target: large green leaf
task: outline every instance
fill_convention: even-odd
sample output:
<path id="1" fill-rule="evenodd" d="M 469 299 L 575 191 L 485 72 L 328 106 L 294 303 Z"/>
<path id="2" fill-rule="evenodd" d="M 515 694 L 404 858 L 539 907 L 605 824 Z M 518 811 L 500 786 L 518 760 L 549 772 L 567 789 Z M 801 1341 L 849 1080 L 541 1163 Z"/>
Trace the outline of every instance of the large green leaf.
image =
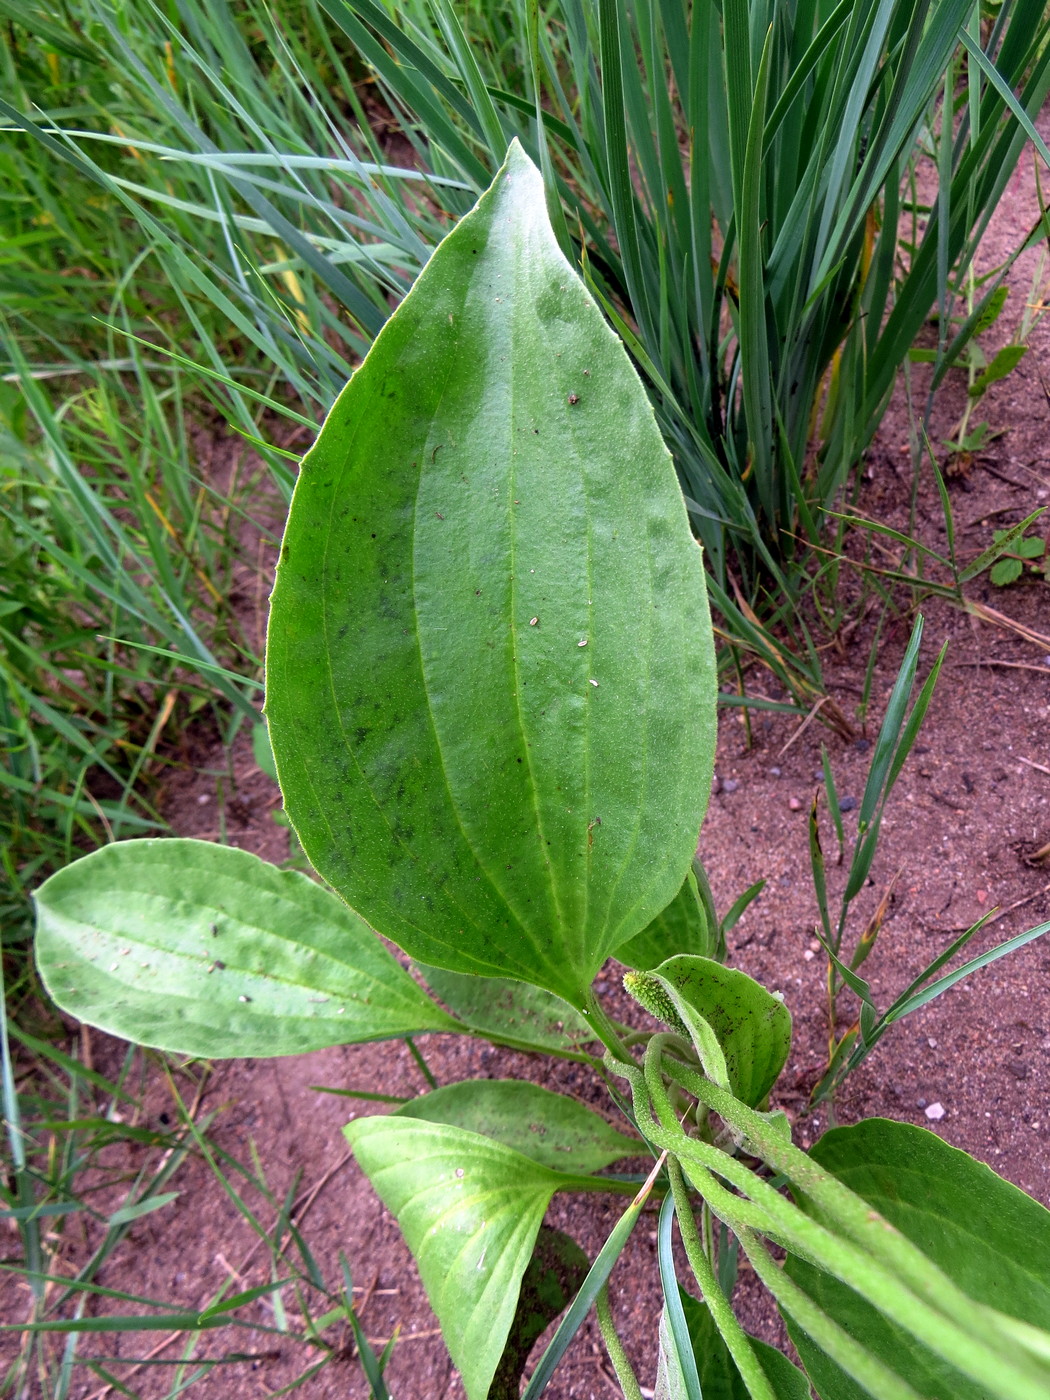
<path id="1" fill-rule="evenodd" d="M 638 1139 L 625 1136 L 583 1104 L 529 1082 L 514 1080 L 468 1080 L 455 1083 L 414 1099 L 397 1110 L 396 1116 L 418 1118 L 464 1128 L 494 1139 L 551 1169 L 584 1173 L 595 1172 L 617 1160 L 646 1153 L 645 1145 Z"/>
<path id="2" fill-rule="evenodd" d="M 730 1088 L 737 1097 L 753 1107 L 764 1101 L 786 1062 L 791 1040 L 791 1017 L 784 1003 L 743 972 L 702 957 L 680 956 L 669 959 L 653 971 L 691 1011 L 698 1014 L 712 1029 L 724 1056 Z"/>
<path id="3" fill-rule="evenodd" d="M 690 863 L 709 791 L 715 730 L 713 646 L 700 551 L 692 539 L 672 466 L 636 371 L 550 232 L 540 174 L 515 143 L 491 188 L 440 246 L 333 408 L 300 472 L 278 570 L 268 638 L 267 716 L 289 818 L 316 868 L 371 924 L 426 964 L 538 983 L 578 1006 L 610 951 L 645 927 L 676 895 Z"/>
<path id="4" fill-rule="evenodd" d="M 670 904 L 654 918 L 646 928 L 615 950 L 615 957 L 630 968 L 646 971 L 651 970 L 670 957 L 681 954 L 697 955 L 714 959 L 718 950 L 718 928 L 713 926 L 699 890 L 695 869 L 690 869 L 680 890 Z"/>
<path id="5" fill-rule="evenodd" d="M 543 1215 L 554 1192 L 573 1180 L 485 1136 L 446 1124 L 392 1115 L 355 1120 L 345 1130 L 357 1158 L 386 1207 L 395 1215 L 413 1256 L 451 1356 L 462 1375 L 468 1400 L 485 1400 L 514 1319 L 522 1277 L 528 1265 Z"/>
<path id="6" fill-rule="evenodd" d="M 1050 1211 L 977 1161 L 923 1128 L 882 1119 L 873 1119 L 826 1133 L 811 1151 L 812 1157 L 868 1202 L 920 1248 L 972 1298 L 1033 1326 L 1050 1330 Z M 827 1313 L 923 1395 L 949 1397 L 953 1400 L 982 1400 L 987 1391 L 915 1341 L 845 1285 L 791 1255 L 786 1270 Z M 788 1329 L 817 1391 L 826 1400 L 860 1400 L 867 1393 L 841 1371 L 790 1319 Z"/>
<path id="7" fill-rule="evenodd" d="M 37 892 L 37 959 L 46 988 L 64 1011 L 115 1034 L 169 1051 L 211 1058 L 282 1055 L 429 1030 L 460 1030 L 398 964 L 367 925 L 331 893 L 297 872 L 285 872 L 245 851 L 187 838 L 124 841 L 103 847 L 50 877 Z"/>
<path id="8" fill-rule="evenodd" d="M 546 1052 L 574 1052 L 595 1038 L 588 1022 L 563 1000 L 544 989 L 515 980 L 457 973 L 420 964 L 418 969 L 431 989 L 464 1025 L 486 1037 Z"/>
<path id="9" fill-rule="evenodd" d="M 702 1400 L 749 1400 L 750 1392 L 706 1304 L 681 1289 L 679 1294 L 684 1312 L 696 1365 Z M 751 1336 L 749 1341 L 764 1374 L 778 1400 L 809 1400 L 810 1391 L 807 1377 L 779 1351 Z M 688 1392 L 665 1311 L 661 1317 L 657 1380 L 654 1400 L 686 1400 Z"/>

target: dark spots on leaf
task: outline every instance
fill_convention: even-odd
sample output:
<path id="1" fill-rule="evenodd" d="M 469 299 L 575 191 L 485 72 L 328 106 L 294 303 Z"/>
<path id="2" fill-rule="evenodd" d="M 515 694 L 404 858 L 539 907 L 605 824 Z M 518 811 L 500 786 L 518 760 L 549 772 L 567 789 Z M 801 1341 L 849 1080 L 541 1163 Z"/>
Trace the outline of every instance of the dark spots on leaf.
<path id="1" fill-rule="evenodd" d="M 355 729 L 354 734 L 355 741 L 359 744 L 363 744 L 366 739 L 372 731 L 369 727 L 360 726 Z"/>
<path id="2" fill-rule="evenodd" d="M 375 533 L 373 532 L 370 537 L 374 540 L 377 537 Z"/>
<path id="3" fill-rule="evenodd" d="M 572 391 L 567 398 L 567 402 L 571 407 L 579 403 L 579 395 Z"/>

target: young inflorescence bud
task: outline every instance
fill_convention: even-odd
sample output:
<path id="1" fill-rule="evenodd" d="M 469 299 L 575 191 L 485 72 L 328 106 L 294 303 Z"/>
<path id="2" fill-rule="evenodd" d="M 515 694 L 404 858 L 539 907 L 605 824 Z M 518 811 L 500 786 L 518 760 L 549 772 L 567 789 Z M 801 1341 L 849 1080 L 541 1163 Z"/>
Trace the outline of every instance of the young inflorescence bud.
<path id="1" fill-rule="evenodd" d="M 631 971 L 624 975 L 623 983 L 626 990 L 645 1010 L 686 1039 L 690 1039 L 688 1029 L 675 1007 L 670 994 L 660 978 L 643 971 Z"/>

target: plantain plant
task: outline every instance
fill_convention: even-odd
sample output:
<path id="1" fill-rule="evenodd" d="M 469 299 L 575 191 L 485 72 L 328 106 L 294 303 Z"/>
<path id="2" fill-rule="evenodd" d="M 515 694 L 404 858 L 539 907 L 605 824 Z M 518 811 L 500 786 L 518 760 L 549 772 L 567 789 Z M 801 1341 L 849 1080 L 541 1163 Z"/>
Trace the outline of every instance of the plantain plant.
<path id="1" fill-rule="evenodd" d="M 267 655 L 267 717 L 287 815 L 325 886 L 237 850 L 186 839 L 112 843 L 53 876 L 37 891 L 39 967 L 57 1003 L 80 1018 L 145 1044 L 208 1058 L 292 1054 L 335 1045 L 439 1031 L 474 1036 L 587 1064 L 626 1112 L 620 1128 L 585 1105 L 527 1082 L 477 1080 L 443 1086 L 383 1115 L 358 1117 L 345 1130 L 360 1164 L 402 1228 L 470 1400 L 516 1394 L 529 1347 L 549 1317 L 573 1300 L 524 1392 L 538 1397 L 592 1303 L 626 1396 L 642 1394 L 618 1337 L 604 1284 L 647 1199 L 659 1195 L 659 1396 L 851 1397 L 1043 1400 L 1050 1390 L 1050 1212 L 925 1129 L 878 1119 L 828 1132 L 809 1154 L 794 1146 L 787 1117 L 768 1106 L 792 1036 L 786 1006 L 743 972 L 728 968 L 696 847 L 713 771 L 716 669 L 701 557 L 651 406 L 623 347 L 561 252 L 548 221 L 541 175 L 515 143 L 490 189 L 442 242 L 337 402 L 300 470 L 273 592 Z M 541 1222 L 557 1191 L 622 1193 L 632 1200 L 591 1267 Z M 748 1335 L 730 1306 L 739 1252 L 773 1294 L 805 1370 Z M 595 994 L 595 977 L 611 955 L 629 966 L 625 986 L 654 1020 L 645 1032 L 618 1025 Z M 675 1220 L 695 1284 L 681 1288 L 671 1254 Z M 649 1157 L 648 1175 L 606 1169 Z M 388 951 L 377 932 L 405 951 L 411 968 Z"/>

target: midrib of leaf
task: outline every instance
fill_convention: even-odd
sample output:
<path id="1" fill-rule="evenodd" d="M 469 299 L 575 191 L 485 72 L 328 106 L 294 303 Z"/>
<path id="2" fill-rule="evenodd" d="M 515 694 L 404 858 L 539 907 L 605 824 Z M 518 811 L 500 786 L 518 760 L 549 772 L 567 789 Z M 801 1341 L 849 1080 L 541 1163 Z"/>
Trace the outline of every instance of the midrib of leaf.
<path id="1" fill-rule="evenodd" d="M 517 299 L 511 318 L 510 351 L 512 370 L 510 381 L 508 422 L 511 426 L 511 438 L 508 444 L 508 503 L 510 550 L 510 633 L 511 661 L 514 679 L 514 698 L 519 734 L 524 751 L 532 804 L 541 843 L 541 854 L 546 858 L 547 839 L 539 801 L 538 787 L 532 756 L 531 744 L 527 740 L 522 704 L 521 672 L 518 654 L 518 634 L 517 612 L 518 596 L 516 519 L 514 509 L 514 486 L 516 475 L 514 466 L 513 435 L 515 392 L 515 376 L 513 372 Z M 558 882 L 552 877 L 549 882 L 549 892 L 559 929 L 567 936 L 566 922 L 558 889 Z M 552 870 L 551 861 L 547 860 L 547 869 Z"/>
<path id="2" fill-rule="evenodd" d="M 138 948 L 196 965 L 210 960 L 206 952 L 196 955 L 179 948 L 170 948 L 152 941 L 143 935 L 127 933 L 116 935 L 102 928 L 101 934 L 114 945 L 130 941 Z M 224 970 L 247 977 L 260 978 L 270 984 L 309 991 L 324 991 L 313 982 L 299 981 L 269 972 L 259 972 L 227 963 Z M 307 955 L 328 961 L 337 969 L 348 969 L 369 986 L 390 994 L 389 986 L 370 974 L 363 973 L 358 966 L 310 946 L 307 950 Z M 195 902 L 193 908 L 212 911 L 229 925 L 235 924 L 247 932 L 260 927 L 232 917 L 223 908 Z M 269 936 L 300 949 L 307 947 L 298 940 L 269 928 L 261 930 Z M 344 990 L 331 994 L 357 998 L 358 994 Z M 410 998 L 399 989 L 396 994 L 400 1000 L 413 1004 Z M 106 974 L 119 984 L 123 984 L 123 979 L 111 974 Z M 149 894 L 149 891 L 135 890 L 136 894 Z"/>
<path id="3" fill-rule="evenodd" d="M 646 680 L 645 695 L 649 694 L 648 682 L 651 675 L 652 643 L 652 621 L 654 592 L 650 532 L 646 532 L 646 554 L 649 586 L 648 590 L 649 606 L 646 613 L 647 626 L 646 630 L 645 667 Z M 614 907 L 617 891 L 631 863 L 641 833 L 642 816 L 648 804 L 639 798 L 634 831 L 625 859 L 609 896 L 608 908 Z M 648 793 L 650 766 L 648 708 L 646 714 L 643 772 L 644 793 Z M 632 918 L 641 900 L 637 898 L 635 902 L 622 916 L 617 928 L 622 929 Z M 619 940 L 616 935 L 609 940 L 613 949 Z M 647 897 L 649 892 L 646 888 L 642 893 L 642 898 Z"/>
<path id="4" fill-rule="evenodd" d="M 366 775 L 348 738 L 339 707 L 332 663 L 333 653 L 329 631 L 328 607 L 323 605 L 321 614 L 324 642 L 324 657 L 332 703 L 343 744 L 393 842 L 402 847 L 413 861 L 418 859 L 411 847 L 394 830 Z M 451 807 L 462 835 L 469 849 L 477 856 L 464 828 L 449 785 L 445 757 L 434 720 L 422 657 L 418 613 L 414 607 L 415 635 L 419 673 L 427 706 L 427 713 Z M 327 580 L 329 555 L 333 532 L 335 510 L 340 501 L 339 493 L 332 491 L 322 561 L 323 590 L 326 599 L 329 595 Z M 446 882 L 441 893 L 459 912 L 464 921 L 482 933 L 486 932 L 463 907 Z M 376 902 L 389 910 L 398 920 L 407 923 L 432 942 L 437 942 L 433 935 L 413 919 L 406 918 L 402 911 L 393 909 L 388 902 L 377 898 Z M 343 465 L 339 473 L 343 475 L 358 431 L 367 420 L 367 415 L 360 414 L 346 445 Z M 317 800 L 316 807 L 321 812 L 333 844 L 337 844 L 325 804 Z M 318 794 L 308 764 L 300 764 L 300 770 L 307 777 L 316 800 Z M 415 532 L 413 526 L 412 547 L 413 597 L 415 570 Z M 514 910 L 510 910 L 524 933 L 528 934 Z M 407 343 L 394 365 L 398 366 L 408 348 Z M 485 870 L 490 885 L 499 896 L 499 890 Z M 461 312 L 468 292 L 465 288 L 460 303 Z M 445 383 L 452 372 L 454 361 L 450 361 Z M 416 490 L 423 474 L 421 469 Z M 484 869 L 479 860 L 478 867 Z"/>

